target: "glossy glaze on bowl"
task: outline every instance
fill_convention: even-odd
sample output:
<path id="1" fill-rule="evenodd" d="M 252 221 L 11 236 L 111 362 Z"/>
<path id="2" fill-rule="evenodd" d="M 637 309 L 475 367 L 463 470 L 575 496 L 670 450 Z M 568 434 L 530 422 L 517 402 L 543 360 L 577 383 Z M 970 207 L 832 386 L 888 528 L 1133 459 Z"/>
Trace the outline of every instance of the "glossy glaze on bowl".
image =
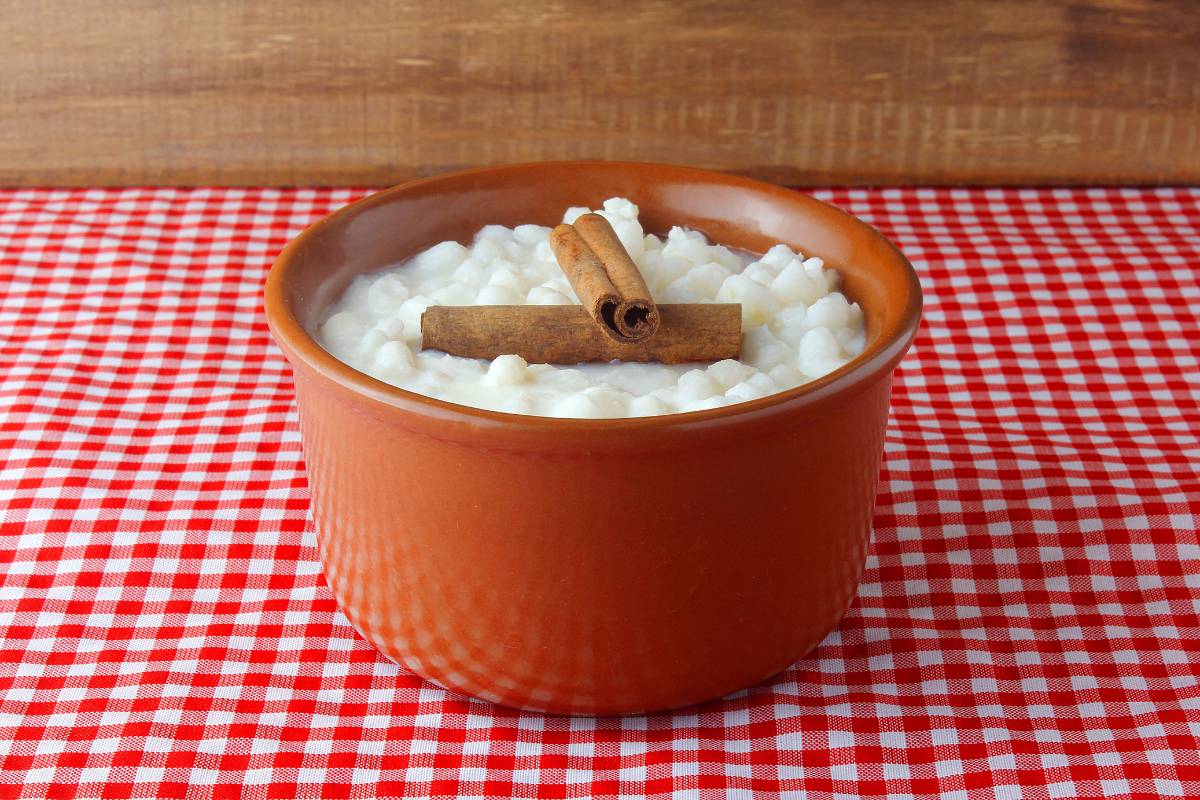
<path id="1" fill-rule="evenodd" d="M 716 697 L 769 677 L 812 649 L 836 623 L 853 596 L 865 558 L 893 368 L 911 342 L 920 313 L 920 290 L 910 265 L 879 233 L 851 216 L 790 190 L 727 175 L 685 168 L 606 162 L 564 162 L 481 169 L 412 182 L 366 198 L 313 226 L 283 250 L 267 281 L 267 310 L 272 332 L 294 367 L 302 432 L 322 559 L 329 584 L 354 627 L 390 658 L 447 687 L 514 706 L 572 713 L 616 713 L 668 708 Z M 647 231 L 678 224 L 701 230 L 713 241 L 758 253 L 779 241 L 838 268 L 846 294 L 864 307 L 868 348 L 847 367 L 804 386 L 744 404 L 703 412 L 624 420 L 557 419 L 511 415 L 454 405 L 385 385 L 333 359 L 311 336 L 323 313 L 355 275 L 386 267 L 446 238 L 466 242 L 485 224 L 553 223 L 569 205 L 593 206 L 616 194 L 638 203 Z"/>

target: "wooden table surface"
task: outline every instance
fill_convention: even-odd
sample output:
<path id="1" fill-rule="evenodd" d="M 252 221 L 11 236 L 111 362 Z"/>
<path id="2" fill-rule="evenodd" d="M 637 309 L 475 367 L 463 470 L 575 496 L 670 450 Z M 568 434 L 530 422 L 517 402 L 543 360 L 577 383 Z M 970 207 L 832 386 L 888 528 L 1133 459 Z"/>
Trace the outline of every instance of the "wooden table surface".
<path id="1" fill-rule="evenodd" d="M 0 185 L 177 184 L 381 184 L 467 165 L 586 157 L 673 162 L 728 169 L 791 183 L 1147 184 L 1200 182 L 1200 6 L 1188 0 L 1113 0 L 911 3 L 875 2 L 610 2 L 606 0 L 312 3 L 183 0 L 179 2 L 59 0 L 53 3 L 17 1 L 0 18 Z"/>

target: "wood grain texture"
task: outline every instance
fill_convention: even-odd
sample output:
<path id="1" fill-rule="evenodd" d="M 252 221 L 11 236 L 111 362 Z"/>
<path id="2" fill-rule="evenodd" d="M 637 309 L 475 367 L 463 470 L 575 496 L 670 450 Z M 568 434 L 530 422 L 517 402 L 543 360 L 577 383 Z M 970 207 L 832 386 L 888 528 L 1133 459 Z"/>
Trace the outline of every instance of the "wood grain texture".
<path id="1" fill-rule="evenodd" d="M 584 157 L 657 161 L 721 168 L 792 183 L 1200 183 L 1200 6 L 1189 0 L 1036 0 L 897 3 L 863 0 L 840 2 L 610 2 L 605 0 L 335 3 L 232 0 L 112 0 L 16 1 L 0 19 L 0 184 L 379 184 L 469 165 Z"/>

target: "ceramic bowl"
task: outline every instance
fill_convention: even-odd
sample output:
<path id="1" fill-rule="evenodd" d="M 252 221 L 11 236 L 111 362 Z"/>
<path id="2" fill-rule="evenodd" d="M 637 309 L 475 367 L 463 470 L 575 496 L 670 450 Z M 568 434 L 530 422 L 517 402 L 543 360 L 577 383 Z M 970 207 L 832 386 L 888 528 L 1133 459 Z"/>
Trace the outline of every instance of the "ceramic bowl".
<path id="1" fill-rule="evenodd" d="M 671 708 L 714 698 L 765 680 L 807 654 L 835 626 L 854 596 L 868 545 L 893 369 L 913 340 L 922 306 L 918 279 L 902 254 L 871 226 L 799 192 L 734 176 L 689 168 L 613 162 L 559 162 L 477 169 L 413 181 L 372 195 L 318 222 L 285 247 L 266 284 L 266 309 L 272 333 L 293 367 L 320 553 L 329 586 L 352 625 L 388 658 L 442 686 L 510 706 L 563 713 L 626 713 Z M 866 351 L 845 367 L 809 384 L 751 402 L 711 410 L 648 418 L 591 420 L 522 416 L 458 406 L 387 385 L 336 360 L 313 339 L 322 316 L 355 276 L 388 267 L 444 239 L 468 243 L 482 225 L 555 224 L 568 206 L 596 206 L 609 196 L 627 196 L 639 206 L 645 230 L 663 233 L 678 224 L 702 231 L 713 241 L 756 253 L 782 242 L 840 270 L 845 293 L 865 309 Z"/>

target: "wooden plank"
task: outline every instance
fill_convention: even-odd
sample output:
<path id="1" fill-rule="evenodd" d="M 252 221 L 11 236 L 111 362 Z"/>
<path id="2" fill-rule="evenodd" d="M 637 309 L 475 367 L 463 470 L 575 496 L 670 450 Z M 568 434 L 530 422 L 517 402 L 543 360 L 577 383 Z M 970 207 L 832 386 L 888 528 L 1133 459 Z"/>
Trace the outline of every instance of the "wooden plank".
<path id="1" fill-rule="evenodd" d="M 832 3 L 745 0 L 741 3 L 589 0 L 425 3 L 412 0 L 341 3 L 112 0 L 17 1 L 0 19 L 0 185 L 175 184 L 389 184 L 408 177 L 477 164 L 588 157 L 685 163 L 732 170 L 792 183 L 1200 183 L 1200 14 L 1191 0 L 1028 0 L 898 4 L 873 0 Z"/>

